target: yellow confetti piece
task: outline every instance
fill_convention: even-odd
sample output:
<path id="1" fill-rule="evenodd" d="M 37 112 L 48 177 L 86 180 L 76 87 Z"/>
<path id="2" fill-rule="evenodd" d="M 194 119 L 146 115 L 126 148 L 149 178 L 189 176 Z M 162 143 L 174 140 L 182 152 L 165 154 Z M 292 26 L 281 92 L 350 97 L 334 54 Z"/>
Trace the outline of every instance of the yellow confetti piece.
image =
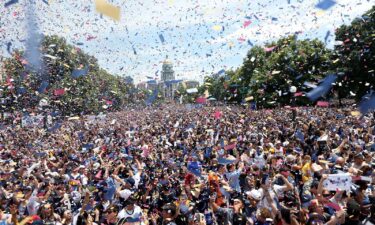
<path id="1" fill-rule="evenodd" d="M 68 118 L 69 122 L 71 120 L 79 120 L 81 118 L 78 116 L 74 116 L 76 117 L 70 117 Z"/>
<path id="2" fill-rule="evenodd" d="M 325 11 L 321 11 L 323 10 L 319 11 L 315 14 L 318 16 L 323 16 L 325 13 Z"/>
<path id="3" fill-rule="evenodd" d="M 272 75 L 275 75 L 280 73 L 280 71 L 272 71 Z"/>
<path id="4" fill-rule="evenodd" d="M 64 33 L 67 33 L 71 30 L 69 28 L 65 26 L 64 29 Z"/>
<path id="5" fill-rule="evenodd" d="M 340 60 L 338 59 L 337 59 L 333 61 L 334 64 L 338 62 Z"/>
<path id="6" fill-rule="evenodd" d="M 358 111 L 351 111 L 351 115 L 354 116 L 359 116 L 362 114 Z"/>
<path id="7" fill-rule="evenodd" d="M 170 6 L 174 4 L 174 0 L 168 0 L 168 3 Z"/>
<path id="8" fill-rule="evenodd" d="M 220 25 L 215 25 L 214 27 L 213 25 L 213 30 L 218 31 L 222 30 L 222 26 Z"/>
<path id="9" fill-rule="evenodd" d="M 246 97 L 245 100 L 245 101 L 249 101 L 253 100 L 253 96 L 248 96 L 250 97 Z"/>
<path id="10" fill-rule="evenodd" d="M 117 21 L 120 21 L 121 14 L 120 9 L 120 7 L 113 6 L 113 5 L 108 3 L 104 0 L 95 0 L 95 3 L 97 12 L 101 13 L 102 14 L 112 18 L 113 19 Z"/>

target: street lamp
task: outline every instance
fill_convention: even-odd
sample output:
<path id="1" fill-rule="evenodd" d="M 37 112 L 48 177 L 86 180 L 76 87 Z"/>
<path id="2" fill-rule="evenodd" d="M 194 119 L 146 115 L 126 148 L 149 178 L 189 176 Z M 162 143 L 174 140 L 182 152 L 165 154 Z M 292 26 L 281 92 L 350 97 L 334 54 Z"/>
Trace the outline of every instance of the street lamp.
<path id="1" fill-rule="evenodd" d="M 295 94 L 297 90 L 298 89 L 294 86 L 291 86 L 289 90 L 292 95 L 293 95 L 292 98 L 292 107 L 296 106 L 295 105 Z M 295 120 L 297 115 L 295 114 L 297 114 L 296 109 L 293 108 L 292 111 L 292 118 L 293 122 Z"/>
<path id="2" fill-rule="evenodd" d="M 297 89 L 295 86 L 291 86 L 289 90 L 293 95 L 296 93 Z"/>

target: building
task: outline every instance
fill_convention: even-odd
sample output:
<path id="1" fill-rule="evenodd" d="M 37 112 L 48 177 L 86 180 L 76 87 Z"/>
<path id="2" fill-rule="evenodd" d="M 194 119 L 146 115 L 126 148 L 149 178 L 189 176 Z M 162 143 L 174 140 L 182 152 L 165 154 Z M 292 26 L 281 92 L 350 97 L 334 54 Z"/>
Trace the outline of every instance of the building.
<path id="1" fill-rule="evenodd" d="M 173 100 L 174 99 L 174 95 L 177 88 L 177 83 L 173 81 L 175 81 L 175 73 L 173 69 L 173 65 L 171 61 L 168 60 L 168 58 L 167 56 L 163 63 L 162 67 L 161 76 L 161 82 L 158 84 L 160 85 L 159 87 L 165 99 Z"/>
<path id="2" fill-rule="evenodd" d="M 194 80 L 186 80 L 188 81 L 184 81 L 184 86 L 186 89 L 197 88 L 198 88 L 199 84 L 199 82 Z"/>

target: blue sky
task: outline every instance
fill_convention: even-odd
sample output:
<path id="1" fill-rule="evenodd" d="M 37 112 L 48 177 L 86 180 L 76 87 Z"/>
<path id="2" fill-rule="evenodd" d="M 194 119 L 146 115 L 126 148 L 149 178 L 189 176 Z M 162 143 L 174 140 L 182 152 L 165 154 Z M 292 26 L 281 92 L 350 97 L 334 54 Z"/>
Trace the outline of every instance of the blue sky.
<path id="1" fill-rule="evenodd" d="M 301 31 L 299 38 L 318 38 L 323 41 L 328 30 L 331 33 L 327 42 L 328 47 L 333 47 L 334 41 L 334 30 L 342 24 L 347 24 L 355 18 L 361 15 L 375 4 L 375 0 L 337 0 L 335 5 L 327 10 L 323 11 L 315 7 L 319 0 L 290 0 L 290 4 L 285 0 L 198 0 L 144 0 L 140 1 L 130 0 L 107 0 L 112 4 L 121 7 L 121 21 L 117 22 L 96 12 L 94 0 L 49 0 L 49 6 L 41 0 L 36 0 L 35 14 L 37 18 L 39 29 L 44 35 L 57 34 L 66 38 L 70 44 L 84 43 L 79 47 L 89 54 L 97 57 L 101 66 L 112 73 L 124 76 L 131 75 L 137 83 L 147 80 L 146 76 L 154 76 L 157 70 L 161 70 L 162 62 L 167 54 L 174 64 L 174 68 L 178 79 L 194 79 L 202 82 L 203 77 L 224 69 L 236 68 L 242 63 L 247 52 L 251 47 L 246 40 L 250 40 L 255 45 L 260 45 L 286 35 Z M 27 38 L 26 32 L 25 11 L 30 7 L 27 0 L 21 0 L 17 3 L 5 8 L 3 3 L 9 0 L 0 0 L 0 56 L 9 57 L 6 44 L 12 41 L 12 48 L 24 48 L 23 40 Z M 252 21 L 248 27 L 243 27 L 244 21 Z M 165 42 L 160 41 L 159 34 L 163 35 Z M 86 39 L 91 36 L 96 38 L 90 40 Z M 221 25 L 224 29 L 216 30 Z M 133 46 L 137 53 L 134 55 Z"/>

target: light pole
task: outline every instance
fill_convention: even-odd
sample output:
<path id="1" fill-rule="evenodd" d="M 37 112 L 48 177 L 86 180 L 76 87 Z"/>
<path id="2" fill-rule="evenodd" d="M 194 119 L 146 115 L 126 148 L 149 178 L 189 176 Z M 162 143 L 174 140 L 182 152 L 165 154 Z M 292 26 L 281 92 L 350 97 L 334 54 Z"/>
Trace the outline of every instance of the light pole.
<path id="1" fill-rule="evenodd" d="M 289 90 L 292 95 L 292 107 L 296 106 L 295 105 L 295 94 L 297 90 L 298 89 L 294 86 L 291 86 Z"/>
<path id="2" fill-rule="evenodd" d="M 291 86 L 289 90 L 292 95 L 292 120 L 295 121 L 297 114 L 295 107 L 294 109 L 295 105 L 295 94 L 297 90 L 298 89 L 294 86 Z"/>

